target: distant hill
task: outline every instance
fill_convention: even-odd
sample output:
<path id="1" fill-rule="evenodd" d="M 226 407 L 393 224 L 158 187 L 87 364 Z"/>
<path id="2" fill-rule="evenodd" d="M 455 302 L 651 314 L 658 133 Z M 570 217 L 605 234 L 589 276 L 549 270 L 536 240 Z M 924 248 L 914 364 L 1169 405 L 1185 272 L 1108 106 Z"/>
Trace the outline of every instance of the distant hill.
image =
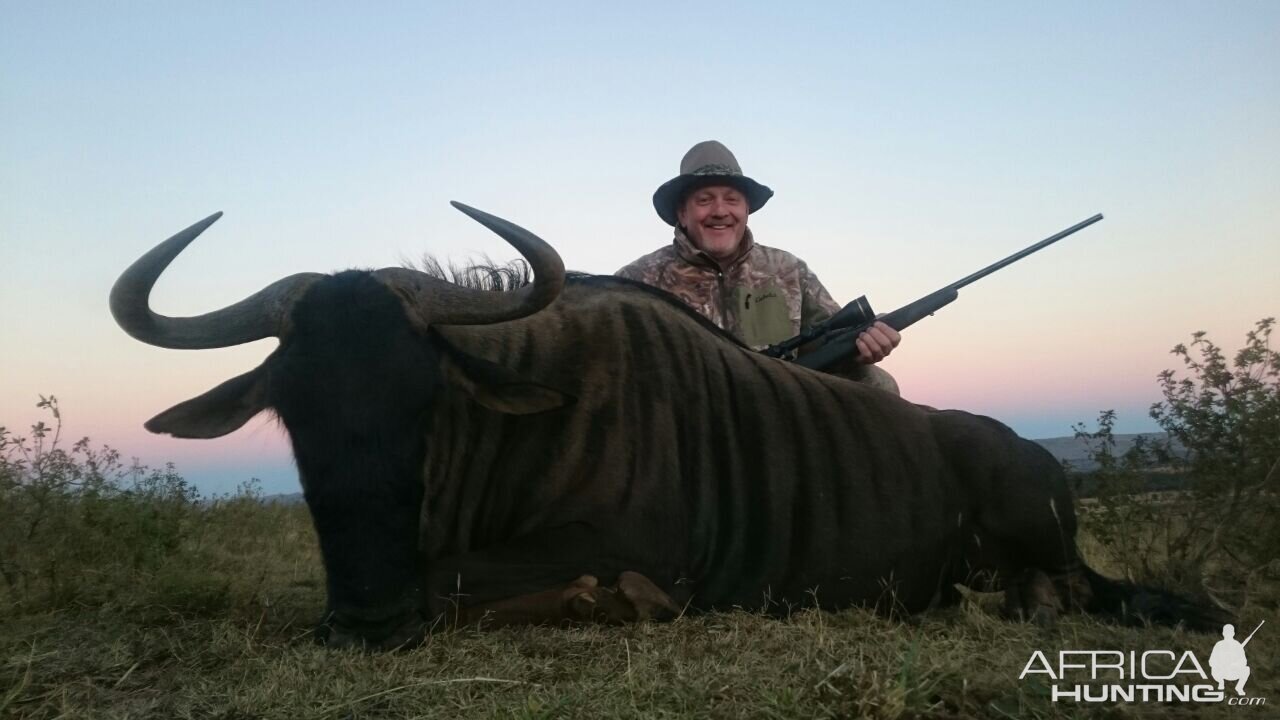
<path id="1" fill-rule="evenodd" d="M 289 493 L 285 494 L 276 494 L 264 496 L 261 500 L 265 503 L 272 503 L 290 505 L 303 503 L 305 501 L 303 493 Z"/>
<path id="2" fill-rule="evenodd" d="M 1073 470 L 1084 472 L 1096 469 L 1097 465 L 1089 459 L 1089 449 L 1085 441 L 1075 437 L 1058 437 L 1033 440 L 1046 449 L 1060 461 L 1070 462 Z M 1152 440 L 1163 440 L 1168 436 L 1164 433 L 1138 433 L 1136 434 L 1114 434 L 1115 444 L 1114 452 L 1116 456 L 1121 456 L 1133 446 L 1137 438 L 1142 437 Z"/>

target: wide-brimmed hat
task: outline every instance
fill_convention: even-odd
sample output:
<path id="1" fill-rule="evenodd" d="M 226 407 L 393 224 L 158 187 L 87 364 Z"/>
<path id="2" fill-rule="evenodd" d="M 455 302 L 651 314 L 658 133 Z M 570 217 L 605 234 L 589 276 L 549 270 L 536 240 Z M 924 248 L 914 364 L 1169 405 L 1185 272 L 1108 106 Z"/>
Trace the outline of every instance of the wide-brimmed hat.
<path id="1" fill-rule="evenodd" d="M 749 212 L 758 211 L 773 196 L 773 190 L 744 175 L 738 162 L 730 150 L 718 141 L 710 140 L 695 144 L 684 156 L 680 164 L 680 175 L 661 185 L 653 195 L 653 204 L 658 214 L 668 225 L 677 226 L 677 209 L 691 190 L 710 185 L 728 185 L 741 191 L 747 199 Z"/>

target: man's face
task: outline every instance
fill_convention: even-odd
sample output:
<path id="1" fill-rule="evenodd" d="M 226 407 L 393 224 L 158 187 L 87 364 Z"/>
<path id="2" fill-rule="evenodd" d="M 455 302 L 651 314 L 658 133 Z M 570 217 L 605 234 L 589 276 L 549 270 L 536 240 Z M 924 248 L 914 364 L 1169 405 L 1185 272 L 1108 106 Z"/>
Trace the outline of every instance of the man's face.
<path id="1" fill-rule="evenodd" d="M 709 186 L 692 191 L 677 212 L 677 219 L 684 228 L 691 242 L 699 249 L 717 261 L 729 260 L 736 254 L 746 232 L 749 209 L 745 196 L 736 189 L 729 186 Z"/>

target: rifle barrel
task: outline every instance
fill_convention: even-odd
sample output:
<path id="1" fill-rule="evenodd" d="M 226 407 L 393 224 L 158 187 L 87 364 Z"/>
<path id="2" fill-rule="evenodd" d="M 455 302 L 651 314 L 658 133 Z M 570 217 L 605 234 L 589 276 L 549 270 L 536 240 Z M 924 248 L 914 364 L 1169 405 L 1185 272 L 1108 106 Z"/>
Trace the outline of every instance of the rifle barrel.
<path id="1" fill-rule="evenodd" d="M 1265 622 L 1265 619 L 1259 623 L 1259 624 L 1255 629 L 1244 641 L 1241 645 L 1243 647 L 1248 644 L 1248 643 Z"/>
<path id="2" fill-rule="evenodd" d="M 1103 215 L 1099 213 L 1077 224 L 1007 257 L 948 286 L 951 289 L 957 290 L 1033 253 L 1038 251 L 1082 229 L 1103 219 Z"/>

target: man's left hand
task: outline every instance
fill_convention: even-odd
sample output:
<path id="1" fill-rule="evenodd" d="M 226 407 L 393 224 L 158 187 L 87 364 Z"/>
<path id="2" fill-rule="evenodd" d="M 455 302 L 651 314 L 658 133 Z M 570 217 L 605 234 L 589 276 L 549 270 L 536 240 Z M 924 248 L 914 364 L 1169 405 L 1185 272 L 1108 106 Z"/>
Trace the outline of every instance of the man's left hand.
<path id="1" fill-rule="evenodd" d="M 894 348 L 898 346 L 901 340 L 900 333 L 882 322 L 878 321 L 857 337 L 856 344 L 858 352 L 857 361 L 864 364 L 874 364 L 879 362 L 889 355 Z"/>

